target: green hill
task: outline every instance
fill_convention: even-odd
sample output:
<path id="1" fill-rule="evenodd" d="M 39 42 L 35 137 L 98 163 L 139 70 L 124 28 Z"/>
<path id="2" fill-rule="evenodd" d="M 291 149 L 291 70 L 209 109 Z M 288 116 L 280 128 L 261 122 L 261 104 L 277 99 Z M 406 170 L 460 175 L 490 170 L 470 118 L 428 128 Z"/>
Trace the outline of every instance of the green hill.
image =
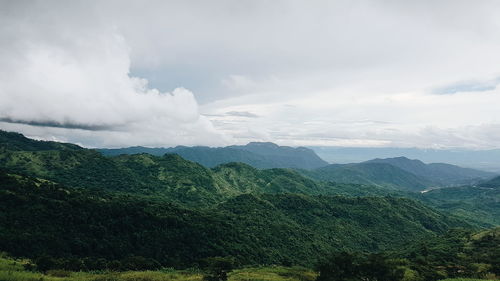
<path id="1" fill-rule="evenodd" d="M 346 195 L 387 195 L 395 192 L 381 188 L 359 185 L 350 185 L 318 182 L 302 176 L 298 172 L 288 169 L 279 169 L 259 170 L 243 163 L 231 163 L 220 165 L 212 169 L 206 168 L 199 164 L 186 160 L 175 154 L 167 154 L 163 156 L 156 156 L 149 154 L 120 155 L 113 157 L 106 157 L 93 150 L 86 149 L 68 150 L 69 149 L 31 151 L 7 150 L 12 145 L 6 145 L 0 155 L 0 167 L 16 173 L 51 180 L 68 186 L 160 196 L 171 201 L 194 205 L 210 205 L 229 197 L 248 192 L 261 193 L 341 194 Z M 49 142 L 44 142 L 45 147 L 55 148 L 59 147 L 59 143 Z M 17 134 L 14 141 L 19 143 Z M 25 137 L 22 142 L 30 142 Z"/>
<path id="2" fill-rule="evenodd" d="M 479 186 L 462 186 L 460 187 L 450 187 L 431 190 L 420 195 L 420 199 L 424 202 L 440 210 L 448 212 L 467 219 L 471 222 L 478 223 L 482 226 L 489 227 L 500 225 L 500 188 L 491 188 Z"/>
<path id="3" fill-rule="evenodd" d="M 303 174 L 318 180 L 342 183 L 352 183 L 390 187 L 394 189 L 399 189 L 407 191 L 420 191 L 425 189 L 432 184 L 431 182 L 392 165 L 383 163 L 361 163 L 357 164 L 334 164 L 309 171 L 301 171 Z"/>
<path id="4" fill-rule="evenodd" d="M 0 152 L 5 150 L 22 151 L 34 151 L 57 150 L 79 150 L 84 149 L 79 146 L 74 144 L 64 143 L 48 141 L 40 141 L 27 138 L 21 134 L 13 132 L 8 132 L 0 130 Z"/>
<path id="5" fill-rule="evenodd" d="M 0 177 L 0 249 L 15 255 L 33 257 L 48 255 L 54 257 L 91 257 L 112 260 L 134 255 L 155 259 L 165 265 L 174 266 L 187 266 L 203 258 L 213 256 L 232 256 L 244 264 L 277 264 L 284 263 L 312 265 L 318 257 L 336 249 L 379 251 L 394 248 L 420 237 L 431 237 L 452 227 L 468 225 L 459 220 L 446 216 L 412 200 L 380 197 L 356 198 L 283 194 L 239 195 L 210 208 L 193 209 L 174 204 L 152 197 L 92 190 L 67 188 L 54 183 L 1 172 Z"/>
<path id="6" fill-rule="evenodd" d="M 397 158 L 375 159 L 363 163 L 384 163 L 392 165 L 429 181 L 436 185 L 440 186 L 463 185 L 476 183 L 482 180 L 494 177 L 494 173 L 476 170 L 443 163 L 436 163 L 426 164 L 418 160 L 411 160 L 405 157 L 395 157 Z"/>
<path id="7" fill-rule="evenodd" d="M 148 154 L 122 155 L 113 157 L 105 157 L 93 150 L 85 149 L 69 144 L 33 141 L 18 134 L 2 134 L 4 140 L 0 157 L 0 167 L 16 173 L 46 179 L 69 186 L 156 196 L 174 202 L 197 206 L 208 206 L 237 195 L 247 193 L 297 193 L 313 195 L 379 196 L 391 195 L 414 198 L 418 196 L 407 192 L 421 190 L 426 182 L 415 176 L 388 164 L 374 163 L 365 163 L 349 165 L 331 165 L 311 171 L 284 169 L 259 170 L 243 163 L 228 163 L 209 169 L 175 155 L 169 154 L 160 157 Z M 455 200 L 450 192 L 450 198 L 443 196 L 438 200 L 427 200 L 426 202 L 443 210 L 454 210 L 443 206 L 459 205 L 468 200 L 464 197 Z M 486 218 L 495 216 L 498 207 L 494 204 L 485 214 L 475 219 L 487 225 L 497 221 Z M 457 213 L 473 219 L 477 211 L 473 208 L 467 208 Z M 34 149 L 32 142 L 42 147 L 40 151 L 19 151 L 24 147 L 28 149 Z M 67 149 L 75 146 L 75 150 Z M 9 149 L 17 146 L 16 150 Z M 425 194 L 430 197 L 433 193 Z"/>

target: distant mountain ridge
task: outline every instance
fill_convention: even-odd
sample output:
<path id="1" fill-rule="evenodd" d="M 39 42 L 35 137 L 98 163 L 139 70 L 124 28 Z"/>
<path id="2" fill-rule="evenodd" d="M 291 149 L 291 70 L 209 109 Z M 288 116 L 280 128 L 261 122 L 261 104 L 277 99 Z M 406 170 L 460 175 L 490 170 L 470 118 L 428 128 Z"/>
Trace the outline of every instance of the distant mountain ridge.
<path id="1" fill-rule="evenodd" d="M 450 164 L 440 163 L 436 163 L 426 164 L 419 160 L 411 160 L 405 157 L 394 157 L 396 158 L 376 159 L 370 160 L 362 163 L 384 163 L 392 165 L 434 183 L 434 184 L 442 186 L 458 185 L 473 184 L 489 178 L 492 178 L 497 174 L 468 168 L 464 168 Z"/>
<path id="2" fill-rule="evenodd" d="M 359 163 L 347 164 L 333 164 L 308 171 L 300 171 L 303 175 L 308 176 L 316 180 L 329 181 L 348 184 L 352 183 L 385 186 L 407 191 L 421 191 L 435 187 L 444 187 L 464 185 L 477 184 L 489 179 L 493 178 L 496 174 L 489 172 L 482 171 L 441 163 L 426 164 L 418 160 L 411 160 L 405 157 L 395 157 L 397 158 L 375 159 Z"/>
<path id="3" fill-rule="evenodd" d="M 500 173 L 500 149 L 479 150 L 467 149 L 451 149 L 409 148 L 387 147 L 330 147 L 310 146 L 321 158 L 329 162 L 339 164 L 358 163 L 377 158 L 392 158 L 402 156 L 412 159 L 418 159 L 426 163 L 447 163 L 464 167 Z"/>
<path id="4" fill-rule="evenodd" d="M 188 160 L 196 162 L 206 167 L 211 168 L 221 164 L 236 162 L 246 163 L 258 169 L 279 168 L 314 169 L 328 165 L 328 163 L 319 157 L 313 150 L 303 147 L 293 148 L 295 147 L 281 146 L 268 142 L 252 142 L 245 145 L 236 145 L 225 147 L 216 147 L 216 148 L 201 146 L 189 147 L 183 146 L 179 146 L 172 148 L 158 148 L 136 147 L 113 149 L 98 149 L 98 151 L 107 156 L 115 156 L 123 154 L 129 154 L 148 153 L 154 155 L 161 156 L 165 154 L 177 154 Z"/>
<path id="5" fill-rule="evenodd" d="M 165 250 L 160 257 L 166 264 L 176 264 L 170 257 L 180 257 L 181 262 L 192 262 L 208 256 L 238 255 L 245 249 L 243 261 L 254 264 L 281 262 L 282 256 L 302 262 L 320 250 L 326 254 L 329 250 L 344 247 L 360 250 L 372 250 L 387 249 L 399 243 L 404 244 L 416 238 L 432 236 L 445 231 L 450 227 L 469 226 L 465 221 L 436 211 L 411 199 L 379 196 L 388 195 L 393 191 L 358 185 L 342 185 L 320 182 L 304 177 L 294 170 L 279 168 L 260 170 L 243 163 L 227 163 L 210 169 L 174 154 L 159 156 L 144 153 L 106 157 L 94 150 L 86 149 L 51 149 L 62 144 L 42 141 L 45 150 L 21 150 L 32 143 L 28 138 L 17 139 L 18 135 L 11 135 L 18 149 L 2 149 L 0 155 L 0 201 L 9 204 L 0 204 L 0 213 L 13 219 L 0 221 L 0 250 L 24 254 L 19 243 L 29 247 L 26 253 L 43 255 L 51 241 L 58 246 L 50 248 L 52 255 L 79 254 L 86 256 L 82 249 L 93 249 L 91 245 L 104 245 L 103 255 L 121 247 L 138 251 L 134 253 L 156 258 L 158 244 Z M 268 150 L 277 154 L 287 155 L 287 150 L 296 151 L 292 148 L 280 149 L 271 144 L 250 144 L 250 150 Z M 110 236 L 94 237 L 95 229 Z M 404 226 L 394 232 L 394 225 Z"/>
<path id="6" fill-rule="evenodd" d="M 355 163 L 351 164 L 333 164 L 309 171 L 301 171 L 301 173 L 317 180 L 326 181 L 330 181 L 339 183 L 360 184 L 384 186 L 407 191 L 417 192 L 423 190 L 432 185 L 432 182 L 424 178 L 415 175 L 390 164 L 384 163 Z"/>

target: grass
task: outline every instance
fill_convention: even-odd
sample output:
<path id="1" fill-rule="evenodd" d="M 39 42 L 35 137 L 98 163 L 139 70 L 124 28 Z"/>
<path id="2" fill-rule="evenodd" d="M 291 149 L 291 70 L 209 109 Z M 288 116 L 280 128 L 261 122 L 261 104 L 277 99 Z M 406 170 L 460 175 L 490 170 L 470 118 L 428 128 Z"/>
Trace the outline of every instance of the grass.
<path id="1" fill-rule="evenodd" d="M 314 281 L 316 277 L 316 273 L 308 269 L 300 267 L 283 267 L 278 266 L 274 267 L 248 268 L 236 270 L 232 271 L 229 275 L 229 281 Z"/>
<path id="2" fill-rule="evenodd" d="M 192 271 L 185 271 L 168 269 L 156 271 L 137 271 L 115 272 L 75 272 L 60 270 L 54 270 L 44 273 L 28 271 L 24 269 L 24 265 L 28 263 L 28 260 L 16 260 L 0 254 L 0 281 L 203 281 L 203 276 L 200 272 Z M 229 275 L 229 281 L 315 281 L 316 273 L 308 269 L 300 267 L 283 267 L 276 266 L 272 267 L 245 268 L 232 271 Z"/>
<path id="3" fill-rule="evenodd" d="M 444 279 L 439 281 L 494 281 L 496 280 L 484 279 L 476 279 L 460 278 L 454 278 L 450 279 Z"/>
<path id="4" fill-rule="evenodd" d="M 155 271 L 137 271 L 115 272 L 75 272 L 60 270 L 54 270 L 44 273 L 28 271 L 24 269 L 24 265 L 28 263 L 28 260 L 14 259 L 8 257 L 0 253 L 0 281 L 202 281 L 203 277 L 202 273 L 196 271 L 167 269 Z M 230 272 L 228 281 L 314 281 L 317 276 L 317 273 L 309 269 L 301 267 L 293 267 L 271 266 L 269 267 L 257 267 L 238 269 Z M 446 279 L 440 281 L 488 281 L 485 279 L 475 279 L 458 278 L 454 279 Z"/>

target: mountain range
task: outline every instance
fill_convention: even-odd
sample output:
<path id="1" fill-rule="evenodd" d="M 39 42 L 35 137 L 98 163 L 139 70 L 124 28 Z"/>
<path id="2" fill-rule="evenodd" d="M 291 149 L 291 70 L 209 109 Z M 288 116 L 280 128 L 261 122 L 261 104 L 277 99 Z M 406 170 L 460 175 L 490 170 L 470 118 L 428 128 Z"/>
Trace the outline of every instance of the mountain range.
<path id="1" fill-rule="evenodd" d="M 349 183 L 384 186 L 409 191 L 421 191 L 431 188 L 456 185 L 466 185 L 475 184 L 495 176 L 495 173 L 480 171 L 443 163 L 426 164 L 418 160 L 413 160 L 403 157 L 399 157 L 383 159 L 374 159 L 360 163 L 346 164 L 329 164 L 318 156 L 313 150 L 302 147 L 295 148 L 277 145 L 273 143 L 265 143 L 253 142 L 246 145 L 213 148 L 207 147 L 190 147 L 180 146 L 173 148 L 155 148 L 133 147 L 118 149 L 98 149 L 103 155 L 112 156 L 128 154 L 146 153 L 159 156 L 166 154 L 177 154 L 185 159 L 196 162 L 206 167 L 212 168 L 218 165 L 234 162 L 245 163 L 259 169 L 280 168 L 294 168 L 304 175 L 318 180 L 342 183 Z"/>
<path id="2" fill-rule="evenodd" d="M 422 178 L 424 178 L 439 186 L 460 185 L 471 184 L 479 182 L 485 179 L 488 179 L 493 177 L 497 174 L 468 168 L 464 168 L 457 166 L 444 163 L 434 163 L 426 164 L 419 160 L 411 160 L 405 157 L 395 157 L 397 158 L 379 159 L 370 160 L 364 163 L 384 163 L 389 164 L 411 173 Z"/>
<path id="3" fill-rule="evenodd" d="M 208 257 L 221 256 L 232 256 L 241 264 L 291 264 L 312 266 L 322 257 L 335 250 L 376 251 L 394 250 L 420 239 L 430 239 L 457 227 L 472 229 L 499 225 L 499 199 L 497 179 L 483 183 L 486 187 L 452 187 L 420 193 L 394 186 L 342 183 L 317 180 L 302 174 L 302 170 L 286 168 L 259 169 L 243 163 L 228 163 L 209 168 L 175 154 L 157 156 L 145 153 L 104 157 L 100 152 L 70 144 L 36 141 L 14 133 L 0 132 L 0 250 L 18 256 L 34 258 L 41 257 L 117 260 L 132 255 L 154 259 L 164 266 L 189 267 Z M 412 174 L 391 164 L 367 162 L 355 165 L 377 166 L 381 174 L 369 175 L 387 181 L 387 173 L 403 171 L 408 178 L 418 183 Z"/>
<path id="4" fill-rule="evenodd" d="M 332 163 L 341 164 L 364 162 L 376 158 L 393 158 L 403 156 L 412 159 L 418 159 L 426 163 L 447 163 L 455 165 L 498 173 L 500 173 L 500 149 L 486 149 L 484 150 L 470 149 L 437 148 L 439 149 L 420 148 L 384 147 L 332 147 L 312 146 L 308 148 L 312 148 L 321 158 Z"/>
<path id="5" fill-rule="evenodd" d="M 188 160 L 196 162 L 210 168 L 224 163 L 237 162 L 245 163 L 257 168 L 263 169 L 270 168 L 289 168 L 312 169 L 328 165 L 328 163 L 319 157 L 310 149 L 303 147 L 294 148 L 285 146 L 279 146 L 273 143 L 265 142 L 252 142 L 245 145 L 236 145 L 225 147 L 220 147 L 214 148 L 202 146 L 193 147 L 179 146 L 172 148 L 158 148 L 134 147 L 115 149 L 98 149 L 103 155 L 112 156 L 123 154 L 129 154 L 146 153 L 159 156 L 166 154 L 177 154 Z"/>

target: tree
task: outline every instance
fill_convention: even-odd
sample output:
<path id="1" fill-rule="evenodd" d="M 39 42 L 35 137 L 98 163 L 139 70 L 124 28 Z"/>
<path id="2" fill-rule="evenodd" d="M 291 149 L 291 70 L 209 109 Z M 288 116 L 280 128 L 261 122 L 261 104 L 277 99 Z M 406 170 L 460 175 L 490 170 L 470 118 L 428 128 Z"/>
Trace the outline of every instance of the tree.
<path id="1" fill-rule="evenodd" d="M 356 253 L 341 252 L 333 255 L 318 268 L 320 273 L 316 280 L 319 281 L 357 281 L 361 280 L 366 281 L 401 281 L 404 275 L 404 270 L 398 267 L 398 265 L 393 261 L 381 254 L 373 254 L 367 255 Z"/>
<path id="2" fill-rule="evenodd" d="M 359 254 L 353 253 L 344 252 L 340 252 L 332 255 L 327 261 L 321 264 L 318 268 L 320 273 L 316 280 L 319 281 L 353 281 L 360 280 L 360 274 L 359 270 L 361 266 L 361 258 Z"/>
<path id="3" fill-rule="evenodd" d="M 234 267 L 234 259 L 229 257 L 211 257 L 213 258 L 208 258 L 204 260 L 205 267 L 207 272 L 203 279 L 206 281 L 227 281 L 227 275 Z"/>

